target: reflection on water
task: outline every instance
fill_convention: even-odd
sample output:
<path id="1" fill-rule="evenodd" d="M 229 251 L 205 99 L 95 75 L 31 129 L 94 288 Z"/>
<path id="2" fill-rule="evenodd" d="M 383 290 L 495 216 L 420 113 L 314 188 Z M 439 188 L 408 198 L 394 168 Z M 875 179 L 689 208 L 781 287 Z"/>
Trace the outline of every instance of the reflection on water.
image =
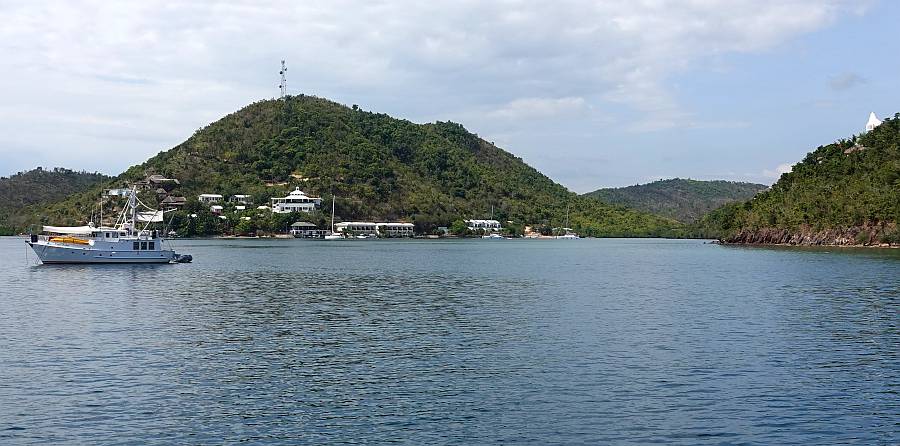
<path id="1" fill-rule="evenodd" d="M 0 238 L 0 275 L 4 283 L 0 329 L 0 437 L 14 444 L 124 442 L 169 444 L 238 442 L 472 444 L 490 443 L 757 444 L 897 443 L 900 256 L 891 251 L 837 252 L 729 248 L 688 241 L 643 240 L 519 241 L 345 241 L 272 240 L 180 241 L 177 247 L 197 259 L 188 265 L 30 266 L 18 261 L 22 241 Z"/>

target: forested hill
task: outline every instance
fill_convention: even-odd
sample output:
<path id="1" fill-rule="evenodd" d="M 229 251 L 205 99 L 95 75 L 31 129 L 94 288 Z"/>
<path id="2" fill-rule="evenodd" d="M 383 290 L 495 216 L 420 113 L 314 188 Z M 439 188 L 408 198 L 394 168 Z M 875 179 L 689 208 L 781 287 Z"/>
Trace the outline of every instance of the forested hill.
<path id="1" fill-rule="evenodd" d="M 8 221 L 10 214 L 18 213 L 23 207 L 39 203 L 48 203 L 60 200 L 75 193 L 83 191 L 99 184 L 111 177 L 98 173 L 80 172 L 62 168 L 44 169 L 39 167 L 33 170 L 25 172 L 20 172 L 9 177 L 0 177 L 0 233 L 8 233 L 13 223 Z"/>
<path id="2" fill-rule="evenodd" d="M 765 185 L 752 183 L 724 181 L 704 181 L 677 178 L 657 181 L 651 183 L 618 188 L 606 188 L 585 194 L 584 196 L 670 218 L 683 222 L 693 222 L 710 211 L 730 202 L 747 200 L 766 188 Z"/>
<path id="3" fill-rule="evenodd" d="M 495 218 L 517 224 L 562 226 L 568 204 L 572 208 L 570 225 L 588 236 L 645 236 L 672 235 L 680 226 L 674 221 L 583 198 L 561 186 L 511 154 L 467 131 L 461 125 L 449 122 L 418 124 L 304 95 L 254 103 L 197 131 L 181 144 L 127 170 L 108 185 L 140 180 L 154 173 L 181 180 L 180 194 L 194 201 L 198 193 L 252 194 L 257 205 L 274 196 L 283 196 L 295 187 L 329 201 L 336 195 L 338 220 L 412 220 L 422 232 L 465 218 L 488 218 L 493 205 Z M 74 223 L 88 214 L 97 192 L 91 191 L 39 211 L 41 219 Z"/>
<path id="4" fill-rule="evenodd" d="M 900 113 L 870 132 L 818 148 L 794 166 L 792 172 L 784 174 L 770 190 L 760 193 L 750 201 L 728 205 L 706 216 L 701 223 L 706 229 L 728 241 L 738 243 L 762 243 L 860 245 L 900 243 L 900 232 L 897 227 L 900 217 Z"/>

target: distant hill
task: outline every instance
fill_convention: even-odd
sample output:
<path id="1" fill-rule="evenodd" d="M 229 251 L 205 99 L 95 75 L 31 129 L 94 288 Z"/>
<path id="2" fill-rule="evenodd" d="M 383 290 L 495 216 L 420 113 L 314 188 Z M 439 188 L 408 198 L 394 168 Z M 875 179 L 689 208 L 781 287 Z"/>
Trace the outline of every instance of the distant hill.
<path id="1" fill-rule="evenodd" d="M 699 222 L 710 233 L 732 243 L 776 243 L 806 245 L 867 245 L 887 243 L 900 243 L 900 152 L 900 113 L 867 133 L 820 147 L 793 166 L 792 172 L 783 174 L 770 190 L 761 193 L 749 201 L 728 205 L 709 214 Z"/>
<path id="2" fill-rule="evenodd" d="M 25 172 L 20 172 L 9 177 L 0 177 L 0 233 L 9 233 L 12 225 L 18 214 L 24 207 L 42 203 L 49 203 L 63 199 L 72 194 L 80 192 L 111 178 L 99 173 L 80 172 L 62 168 L 44 169 L 39 167 L 33 170 Z"/>
<path id="3" fill-rule="evenodd" d="M 693 222 L 708 212 L 730 202 L 741 201 L 751 198 L 759 192 L 765 190 L 768 186 L 752 183 L 724 181 L 702 181 L 677 178 L 657 181 L 651 183 L 618 188 L 606 188 L 585 194 L 584 196 L 654 214 L 674 219 L 683 222 Z"/>
<path id="4" fill-rule="evenodd" d="M 598 236 L 655 236 L 675 234 L 682 226 L 671 220 L 583 198 L 561 186 L 511 154 L 467 131 L 462 125 L 449 122 L 418 124 L 304 95 L 256 102 L 207 126 L 171 150 L 164 151 L 108 182 L 110 186 L 140 180 L 154 173 L 181 180 L 179 192 L 189 199 L 188 210 L 202 215 L 206 210 L 195 201 L 199 193 L 251 194 L 256 204 L 266 204 L 272 196 L 283 196 L 295 187 L 330 202 L 336 196 L 338 220 L 402 220 L 414 222 L 419 232 L 427 232 L 465 218 L 489 218 L 493 206 L 495 218 L 510 226 L 529 224 L 553 227 L 563 226 L 567 205 L 571 208 L 570 225 L 583 234 Z M 83 223 L 100 187 L 53 205 L 35 209 L 31 219 L 69 224 Z M 213 233 L 223 230 L 220 219 L 211 219 L 198 232 Z M 322 213 L 311 216 L 295 216 L 323 223 Z M 260 220 L 260 228 L 273 223 Z M 176 218 L 175 226 L 184 219 Z"/>

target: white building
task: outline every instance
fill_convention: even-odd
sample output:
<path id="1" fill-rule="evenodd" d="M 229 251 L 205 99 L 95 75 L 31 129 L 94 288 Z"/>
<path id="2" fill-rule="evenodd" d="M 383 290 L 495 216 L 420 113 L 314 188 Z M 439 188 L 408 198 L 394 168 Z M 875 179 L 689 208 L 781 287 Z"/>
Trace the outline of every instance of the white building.
<path id="1" fill-rule="evenodd" d="M 370 222 L 341 222 L 334 225 L 336 233 L 351 233 L 355 235 L 373 235 L 377 234 L 377 227 L 376 223 Z"/>
<path id="2" fill-rule="evenodd" d="M 221 214 L 223 210 L 223 206 L 219 205 L 214 205 L 210 207 L 210 212 L 212 212 L 214 214 Z"/>
<path id="3" fill-rule="evenodd" d="M 315 224 L 308 222 L 296 222 L 291 225 L 290 233 L 296 238 L 320 238 L 324 236 L 326 231 L 318 229 Z"/>
<path id="4" fill-rule="evenodd" d="M 489 232 L 497 232 L 501 230 L 501 225 L 499 221 L 490 219 L 492 220 L 464 220 L 467 225 L 468 229 L 473 231 L 482 230 Z"/>
<path id="5" fill-rule="evenodd" d="M 878 119 L 874 112 L 870 112 L 868 120 L 865 127 L 865 131 L 868 132 L 873 130 L 877 127 L 882 124 L 882 120 Z"/>
<path id="6" fill-rule="evenodd" d="M 202 203 L 217 203 L 223 201 L 223 196 L 219 194 L 200 194 L 197 199 Z"/>
<path id="7" fill-rule="evenodd" d="M 392 238 L 399 237 L 414 237 L 414 224 L 410 223 L 394 222 L 380 222 L 376 223 L 370 222 L 341 222 L 335 224 L 335 232 L 344 234 L 349 233 L 355 235 L 375 235 Z"/>
<path id="8" fill-rule="evenodd" d="M 248 204 L 252 204 L 252 197 L 251 195 L 243 194 L 235 194 L 237 195 L 233 195 L 230 199 L 231 202 L 236 203 Z"/>
<path id="9" fill-rule="evenodd" d="M 414 237 L 414 224 L 410 223 L 390 222 L 383 222 L 381 223 L 376 223 L 376 231 L 380 236 L 387 237 Z"/>
<path id="10" fill-rule="evenodd" d="M 321 205 L 321 198 L 308 196 L 303 192 L 298 187 L 287 196 L 279 198 L 272 198 L 272 211 L 276 213 L 305 212 L 311 212 Z"/>

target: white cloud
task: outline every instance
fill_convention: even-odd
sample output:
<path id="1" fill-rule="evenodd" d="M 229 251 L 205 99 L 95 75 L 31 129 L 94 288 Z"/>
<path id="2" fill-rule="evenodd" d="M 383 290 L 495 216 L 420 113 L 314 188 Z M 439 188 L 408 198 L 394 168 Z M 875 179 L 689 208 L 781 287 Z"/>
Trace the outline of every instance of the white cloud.
<path id="1" fill-rule="evenodd" d="M 761 173 L 763 177 L 776 180 L 780 178 L 783 174 L 788 173 L 792 171 L 792 164 L 788 163 L 783 163 L 775 167 L 774 170 L 766 169 Z"/>
<path id="2" fill-rule="evenodd" d="M 229 1 L 142 2 L 66 1 L 0 2 L 0 92 L 4 106 L 0 115 L 0 156 L 26 146 L 74 167 L 94 167 L 113 172 L 181 141 L 197 128 L 251 101 L 277 95 L 277 63 L 284 58 L 288 61 L 289 92 L 321 95 L 414 119 L 478 113 L 495 118 L 537 118 L 572 113 L 621 112 L 634 132 L 693 125 L 695 111 L 684 108 L 669 80 L 718 54 L 761 51 L 827 25 L 845 12 L 859 13 L 858 3 L 838 0 L 628 1 L 533 1 L 529 0 L 420 2 L 328 1 L 285 2 Z M 134 128 L 138 139 L 127 145 L 119 138 L 102 138 L 111 126 L 120 134 Z M 87 166 L 77 165 L 91 159 L 114 159 L 118 162 L 111 168 L 103 161 Z"/>
<path id="3" fill-rule="evenodd" d="M 502 107 L 488 113 L 488 116 L 498 118 L 511 119 L 546 118 L 582 112 L 588 108 L 583 98 L 579 97 L 565 97 L 563 98 L 525 98 L 517 99 L 506 104 Z"/>

